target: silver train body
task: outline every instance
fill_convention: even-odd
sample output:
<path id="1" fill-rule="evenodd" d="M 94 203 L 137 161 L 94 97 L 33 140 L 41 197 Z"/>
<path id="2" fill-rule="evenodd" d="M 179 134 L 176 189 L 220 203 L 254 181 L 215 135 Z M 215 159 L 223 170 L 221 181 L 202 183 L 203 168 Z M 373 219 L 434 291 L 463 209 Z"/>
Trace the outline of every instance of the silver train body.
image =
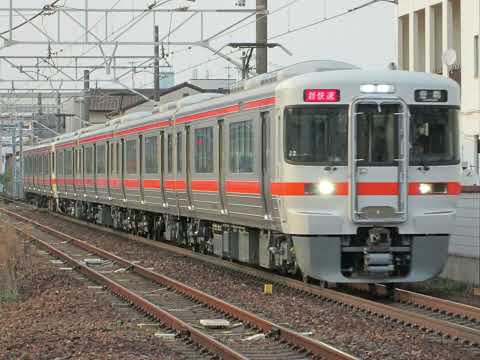
<path id="1" fill-rule="evenodd" d="M 133 114 L 53 139 L 25 150 L 25 192 L 31 200 L 67 214 L 148 237 L 177 243 L 205 253 L 290 273 L 300 272 L 305 276 L 332 283 L 381 282 L 387 283 L 423 281 L 441 272 L 446 260 L 450 233 L 453 229 L 457 196 L 460 192 L 459 177 L 458 125 L 459 89 L 455 82 L 436 75 L 396 71 L 365 71 L 345 63 L 315 60 L 239 83 L 229 95 L 203 94 L 161 106 L 152 113 Z"/>

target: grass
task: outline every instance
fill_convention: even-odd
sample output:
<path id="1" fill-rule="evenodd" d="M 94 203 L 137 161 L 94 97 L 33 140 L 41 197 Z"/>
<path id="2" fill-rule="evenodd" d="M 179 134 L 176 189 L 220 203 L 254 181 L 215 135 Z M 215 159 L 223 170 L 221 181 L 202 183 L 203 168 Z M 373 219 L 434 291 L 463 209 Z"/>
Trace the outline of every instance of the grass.
<path id="1" fill-rule="evenodd" d="M 455 295 L 459 296 L 463 296 L 468 295 L 472 293 L 473 285 L 466 283 L 443 278 L 439 277 L 434 278 L 434 279 L 411 286 L 415 289 L 420 289 L 429 294 L 440 294 L 453 296 Z"/>
<path id="2" fill-rule="evenodd" d="M 10 226 L 0 224 L 0 303 L 17 301 L 20 293 L 20 283 L 22 279 L 24 270 L 29 268 L 26 266 L 29 258 L 28 253 L 28 248 L 25 247 L 25 243 L 21 240 Z"/>

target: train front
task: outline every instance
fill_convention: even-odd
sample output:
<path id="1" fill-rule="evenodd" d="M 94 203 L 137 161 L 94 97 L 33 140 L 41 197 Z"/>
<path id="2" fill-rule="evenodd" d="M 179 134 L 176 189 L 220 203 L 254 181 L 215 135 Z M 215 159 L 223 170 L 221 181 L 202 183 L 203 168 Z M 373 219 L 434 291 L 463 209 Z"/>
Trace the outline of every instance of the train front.
<path id="1" fill-rule="evenodd" d="M 454 228 L 457 196 L 460 192 L 459 141 L 458 126 L 459 86 L 450 79 L 430 74 L 389 71 L 344 70 L 312 73 L 286 80 L 277 87 L 277 108 L 280 122 L 277 131 L 279 165 L 275 174 L 276 188 L 281 190 L 277 199 L 284 233 L 291 235 L 297 264 L 305 275 L 321 280 L 335 283 L 358 282 L 381 282 L 385 283 L 422 281 L 433 277 L 442 271 L 447 258 L 450 233 Z"/>

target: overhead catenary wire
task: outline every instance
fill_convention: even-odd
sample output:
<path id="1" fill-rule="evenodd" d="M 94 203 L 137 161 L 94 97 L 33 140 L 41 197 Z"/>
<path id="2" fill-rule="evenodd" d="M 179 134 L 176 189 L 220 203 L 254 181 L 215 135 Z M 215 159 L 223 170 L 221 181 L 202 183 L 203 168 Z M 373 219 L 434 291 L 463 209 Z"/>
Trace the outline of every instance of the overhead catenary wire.
<path id="1" fill-rule="evenodd" d="M 157 7 L 168 3 L 174 0 L 165 0 L 160 3 L 156 1 L 141 13 L 122 25 L 115 29 L 110 35 L 113 35 L 127 26 L 130 26 L 134 22 L 138 20 L 138 18 L 143 16 L 151 10 Z M 94 45 L 82 52 L 80 56 L 86 55 L 98 46 Z M 102 16 L 96 23 L 91 26 L 88 30 L 89 31 L 96 27 L 106 16 Z M 55 67 L 56 72 L 47 77 L 47 79 L 52 79 L 62 71 Z M 112 9 L 116 7 L 120 2 L 122 0 L 117 0 L 111 8 Z M 114 40 L 123 34 L 123 33 L 117 36 Z M 82 35 L 76 39 L 78 39 L 84 36 Z M 66 64 L 70 64 L 73 62 L 71 61 Z M 66 49 L 62 49 L 59 51 L 63 51 Z M 73 46 L 71 45 L 68 47 L 70 48 Z"/>
<path id="2" fill-rule="evenodd" d="M 42 10 L 28 19 L 10 29 L 0 32 L 0 36 L 5 39 L 2 35 L 4 35 L 10 32 L 18 29 L 26 25 L 34 20 L 38 17 L 43 15 L 46 13 L 50 12 L 55 9 L 56 9 L 56 4 L 61 1 L 60 0 L 56 0 L 51 3 L 44 6 Z"/>
<path id="3" fill-rule="evenodd" d="M 293 29 L 277 34 L 269 38 L 269 40 L 273 40 L 282 37 L 299 31 L 304 30 L 309 28 L 320 24 L 326 22 L 345 16 L 380 2 L 385 2 L 392 3 L 396 4 L 396 2 L 392 0 L 372 0 L 355 7 L 351 8 L 339 13 L 329 17 L 325 17 L 321 19 L 311 23 L 297 27 Z"/>
<path id="4" fill-rule="evenodd" d="M 396 0 L 370 0 L 370 1 L 352 8 L 351 8 L 329 17 L 325 17 L 312 23 L 311 23 L 297 27 L 288 31 L 277 34 L 268 38 L 269 41 L 303 30 L 307 29 L 316 25 L 318 25 L 343 17 L 380 2 L 385 2 L 394 4 L 398 4 Z M 196 69 L 202 66 L 207 64 L 221 59 L 222 58 L 217 56 L 216 58 L 209 59 L 200 63 L 193 65 L 183 69 L 175 73 L 179 74 L 191 70 Z M 291 2 L 263 16 L 269 16 L 289 6 L 293 5 L 296 1 L 291 1 Z M 260 20 L 262 18 L 251 22 L 239 28 L 232 30 L 231 33 L 235 32 L 246 26 L 253 24 Z M 235 50 L 228 54 L 231 55 L 235 53 L 240 52 L 240 50 Z M 224 36 L 228 35 L 230 33 L 226 33 L 221 35 Z"/>

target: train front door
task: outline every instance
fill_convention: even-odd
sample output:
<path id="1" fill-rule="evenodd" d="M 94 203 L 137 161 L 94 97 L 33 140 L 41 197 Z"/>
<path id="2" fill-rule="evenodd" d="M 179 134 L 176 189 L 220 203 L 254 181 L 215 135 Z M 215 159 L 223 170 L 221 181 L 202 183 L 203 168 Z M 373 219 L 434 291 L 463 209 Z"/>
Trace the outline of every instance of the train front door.
<path id="1" fill-rule="evenodd" d="M 399 223 L 407 220 L 408 181 L 408 149 L 409 145 L 408 130 L 409 114 L 407 105 L 399 99 L 380 99 L 362 98 L 353 103 L 350 110 L 349 135 L 350 204 L 352 220 L 357 223 L 379 224 L 384 223 Z"/>

